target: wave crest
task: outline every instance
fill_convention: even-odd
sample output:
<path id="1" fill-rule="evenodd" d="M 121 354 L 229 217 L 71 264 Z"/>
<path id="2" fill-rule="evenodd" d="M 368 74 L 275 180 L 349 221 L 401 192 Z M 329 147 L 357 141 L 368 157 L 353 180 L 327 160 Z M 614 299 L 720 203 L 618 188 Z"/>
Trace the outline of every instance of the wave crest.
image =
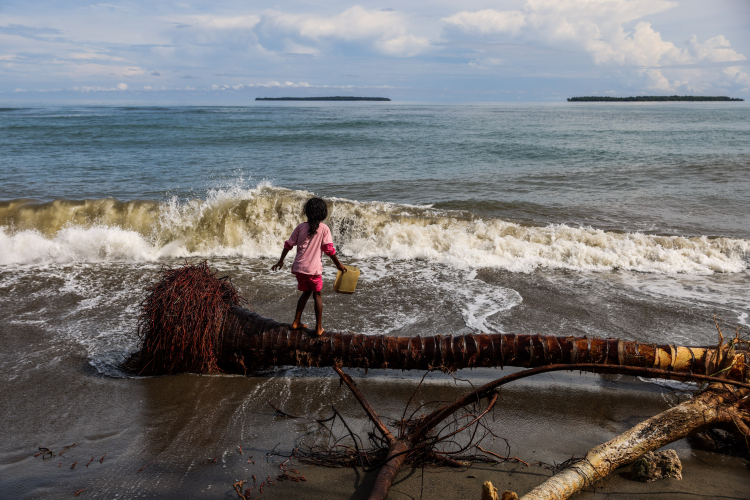
<path id="1" fill-rule="evenodd" d="M 343 254 L 355 258 L 382 257 L 403 260 L 425 260 L 460 268 L 496 267 L 518 272 L 529 272 L 539 267 L 578 270 L 609 270 L 618 269 L 654 273 L 710 274 L 716 272 L 739 272 L 747 268 L 750 241 L 744 239 L 666 236 L 611 232 L 585 227 L 572 227 L 564 224 L 541 227 L 528 227 L 498 219 L 485 219 L 424 207 L 375 202 L 366 203 L 334 198 L 329 200 L 329 221 L 336 245 Z M 278 256 L 282 244 L 297 224 L 303 221 L 302 206 L 312 193 L 285 189 L 262 183 L 251 189 L 210 190 L 204 200 L 179 201 L 175 198 L 168 201 L 58 200 L 46 203 L 21 200 L 0 203 L 0 264 L 38 264 L 113 260 L 152 261 L 167 257 L 232 257 L 261 258 Z"/>

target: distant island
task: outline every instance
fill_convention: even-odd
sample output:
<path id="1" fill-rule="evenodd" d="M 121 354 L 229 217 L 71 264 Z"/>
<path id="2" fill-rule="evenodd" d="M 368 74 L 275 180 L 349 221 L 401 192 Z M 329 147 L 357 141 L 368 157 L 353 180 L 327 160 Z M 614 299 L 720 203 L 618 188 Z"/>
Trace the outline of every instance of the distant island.
<path id="1" fill-rule="evenodd" d="M 643 96 L 631 97 L 608 97 L 592 96 L 567 98 L 567 102 L 649 102 L 694 101 L 744 101 L 744 99 L 738 98 L 732 98 L 724 96 L 675 96 Z"/>
<path id="2" fill-rule="evenodd" d="M 364 97 L 342 96 L 332 96 L 330 97 L 281 97 L 277 98 L 259 97 L 254 100 L 258 101 L 391 101 L 391 98 L 379 97 Z"/>

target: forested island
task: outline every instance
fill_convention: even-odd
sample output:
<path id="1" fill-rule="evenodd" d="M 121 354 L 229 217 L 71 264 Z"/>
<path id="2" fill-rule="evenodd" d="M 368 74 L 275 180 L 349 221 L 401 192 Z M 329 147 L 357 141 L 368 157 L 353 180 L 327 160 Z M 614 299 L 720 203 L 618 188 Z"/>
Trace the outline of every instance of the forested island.
<path id="1" fill-rule="evenodd" d="M 259 97 L 254 100 L 258 101 L 391 101 L 391 98 L 379 97 L 365 97 L 343 96 L 332 96 L 328 97 L 281 97 L 277 98 L 263 97 Z"/>
<path id="2" fill-rule="evenodd" d="M 617 97 L 595 96 L 575 97 L 567 98 L 567 102 L 658 102 L 687 101 L 691 102 L 698 101 L 744 101 L 744 99 L 738 98 L 732 98 L 725 96 L 675 96 L 657 96 Z"/>

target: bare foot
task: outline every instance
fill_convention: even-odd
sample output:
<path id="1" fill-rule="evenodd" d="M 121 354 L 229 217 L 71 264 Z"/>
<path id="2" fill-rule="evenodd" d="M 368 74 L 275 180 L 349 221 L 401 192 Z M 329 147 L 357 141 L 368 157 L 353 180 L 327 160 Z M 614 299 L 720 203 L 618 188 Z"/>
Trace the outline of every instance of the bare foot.
<path id="1" fill-rule="evenodd" d="M 321 328 L 316 331 L 316 334 L 319 338 L 323 334 L 325 330 L 322 328 Z"/>
<path id="2" fill-rule="evenodd" d="M 296 323 L 292 323 L 291 328 L 291 330 L 308 329 L 308 326 L 304 324 L 294 322 Z"/>

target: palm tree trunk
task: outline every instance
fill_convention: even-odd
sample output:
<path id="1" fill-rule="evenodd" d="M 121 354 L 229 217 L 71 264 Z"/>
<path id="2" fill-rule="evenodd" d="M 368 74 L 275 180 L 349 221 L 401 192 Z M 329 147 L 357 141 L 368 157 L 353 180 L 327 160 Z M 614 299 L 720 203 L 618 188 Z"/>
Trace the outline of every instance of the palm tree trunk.
<path id="1" fill-rule="evenodd" d="M 453 336 L 399 337 L 326 331 L 322 337 L 314 337 L 304 330 L 291 330 L 290 325 L 277 322 L 240 307 L 233 308 L 218 343 L 217 361 L 223 370 L 242 373 L 255 367 L 280 366 L 332 366 L 337 362 L 347 367 L 408 369 L 421 370 L 504 366 L 535 367 L 556 364 L 595 364 L 653 368 L 678 373 L 715 374 L 717 366 L 729 358 L 734 358 L 726 374 L 727 379 L 745 382 L 749 360 L 747 351 L 734 351 L 732 344 L 716 349 L 701 347 L 684 347 L 643 343 L 613 339 L 515 334 L 472 334 Z"/>

